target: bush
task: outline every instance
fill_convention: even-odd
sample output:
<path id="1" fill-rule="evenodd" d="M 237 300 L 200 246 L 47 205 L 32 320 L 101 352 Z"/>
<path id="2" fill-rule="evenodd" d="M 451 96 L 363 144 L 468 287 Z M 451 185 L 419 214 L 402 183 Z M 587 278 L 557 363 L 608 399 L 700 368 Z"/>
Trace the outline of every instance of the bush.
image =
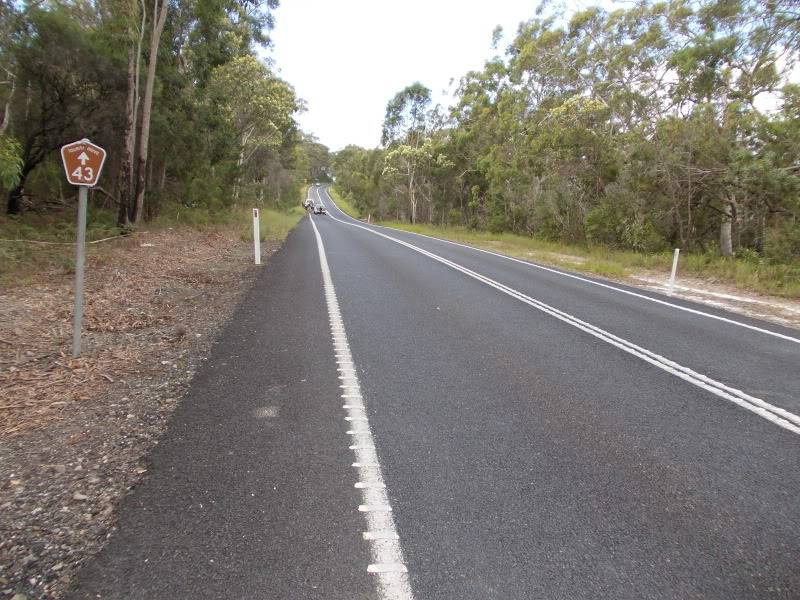
<path id="1" fill-rule="evenodd" d="M 464 217 L 461 211 L 455 208 L 451 208 L 448 213 L 447 218 L 448 223 L 452 226 L 463 225 L 464 223 Z"/>
<path id="2" fill-rule="evenodd" d="M 800 222 L 784 222 L 779 225 L 774 227 L 767 232 L 764 254 L 770 258 L 781 262 L 800 261 Z"/>

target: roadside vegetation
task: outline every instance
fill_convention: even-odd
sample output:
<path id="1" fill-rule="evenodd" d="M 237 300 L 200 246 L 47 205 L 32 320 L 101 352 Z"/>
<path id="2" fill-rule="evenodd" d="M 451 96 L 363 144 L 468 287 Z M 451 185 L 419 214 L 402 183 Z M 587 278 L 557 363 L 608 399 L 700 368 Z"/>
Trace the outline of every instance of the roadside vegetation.
<path id="1" fill-rule="evenodd" d="M 440 235 L 507 247 L 511 251 L 575 255 L 572 267 L 617 277 L 628 267 L 665 268 L 674 247 L 682 250 L 681 271 L 724 280 L 757 291 L 797 297 L 800 280 L 800 92 L 795 72 L 800 54 L 800 23 L 795 2 L 684 0 L 666 3 L 647 1 L 613 8 L 590 7 L 568 15 L 547 4 L 520 26 L 510 44 L 479 69 L 461 76 L 452 107 L 433 106 L 430 90 L 419 82 L 405 87 L 387 102 L 381 146 L 370 150 L 351 145 L 336 153 L 331 163 L 339 196 L 363 217 L 417 227 L 436 227 Z"/>
<path id="2" fill-rule="evenodd" d="M 381 225 L 461 243 L 491 251 L 562 268 L 573 271 L 584 272 L 617 279 L 645 270 L 660 271 L 666 277 L 672 265 L 672 253 L 667 251 L 658 253 L 646 253 L 618 250 L 598 245 L 575 245 L 506 233 L 496 234 L 460 226 L 440 226 L 393 221 L 381 221 Z M 711 252 L 682 255 L 680 260 L 679 275 L 691 275 L 736 285 L 741 288 L 761 293 L 790 298 L 800 298 L 800 265 L 782 264 L 773 264 L 757 256 L 734 258 L 723 257 Z"/>
<path id="3" fill-rule="evenodd" d="M 329 194 L 331 195 L 338 208 L 350 216 L 357 219 L 362 218 L 361 211 L 356 208 L 355 204 L 351 201 L 349 196 L 341 195 L 335 187 L 331 186 L 328 189 Z M 363 218 L 367 218 L 365 214 Z"/>
<path id="4" fill-rule="evenodd" d="M 87 4 L 68 2 L 26 3 L 0 0 L 0 191 L 5 197 L 5 213 L 22 221 L 3 220 L 0 235 L 63 242 L 75 225 L 62 215 L 75 207 L 76 191 L 65 183 L 58 149 L 64 144 L 85 137 L 107 149 L 108 157 L 98 185 L 90 194 L 90 238 L 149 228 L 172 221 L 196 225 L 235 220 L 240 212 L 255 206 L 280 211 L 294 205 L 306 181 L 327 180 L 328 149 L 300 131 L 295 118 L 303 106 L 290 83 L 282 80 L 261 56 L 269 46 L 276 0 L 264 2 L 144 3 L 110 0 Z M 13 260 L 24 251 L 4 251 L 4 258 Z"/>
<path id="5" fill-rule="evenodd" d="M 75 210 L 63 210 L 41 213 L 30 212 L 20 216 L 0 215 L 0 287 L 6 288 L 26 284 L 39 279 L 74 272 Z M 105 209 L 94 209 L 89 212 L 87 226 L 88 256 L 106 254 L 110 246 L 129 237 L 136 237 L 143 232 L 153 233 L 186 228 L 201 233 L 234 233 L 241 241 L 252 241 L 252 214 L 250 209 L 241 209 L 218 211 L 174 205 L 150 222 L 140 231 L 122 232 L 116 227 L 116 211 Z M 298 204 L 285 209 L 270 208 L 260 209 L 260 236 L 262 242 L 280 242 L 305 214 Z"/>

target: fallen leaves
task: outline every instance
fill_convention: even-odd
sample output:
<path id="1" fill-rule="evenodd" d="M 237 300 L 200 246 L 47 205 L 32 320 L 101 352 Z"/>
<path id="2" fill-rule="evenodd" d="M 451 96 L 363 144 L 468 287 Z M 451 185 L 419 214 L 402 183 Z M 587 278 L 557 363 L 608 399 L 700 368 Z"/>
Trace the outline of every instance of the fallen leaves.
<path id="1" fill-rule="evenodd" d="M 238 289 L 246 263 L 232 270 L 229 257 L 243 246 L 234 236 L 177 229 L 137 236 L 123 239 L 91 252 L 87 268 L 83 343 L 84 353 L 78 360 L 70 357 L 73 311 L 72 277 L 57 274 L 44 274 L 37 283 L 0 291 L 0 433 L 15 433 L 42 426 L 77 402 L 87 402 L 103 397 L 109 387 L 119 385 L 127 377 L 157 376 L 174 365 L 174 360 L 157 360 L 164 354 L 191 343 L 186 334 L 190 323 L 195 323 L 202 329 L 205 320 L 214 319 L 215 296 L 223 299 L 225 286 Z"/>

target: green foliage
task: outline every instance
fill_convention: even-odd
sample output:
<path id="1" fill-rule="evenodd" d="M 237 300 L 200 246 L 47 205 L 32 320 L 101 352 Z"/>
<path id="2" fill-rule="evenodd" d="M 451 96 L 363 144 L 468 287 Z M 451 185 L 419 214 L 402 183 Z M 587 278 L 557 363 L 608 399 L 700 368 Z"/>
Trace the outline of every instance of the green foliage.
<path id="1" fill-rule="evenodd" d="M 211 0 L 202 2 L 169 3 L 168 17 L 157 56 L 148 163 L 145 167 L 145 218 L 156 219 L 161 213 L 203 211 L 217 215 L 240 206 L 278 206 L 294 204 L 300 187 L 309 179 L 327 174 L 328 149 L 299 133 L 295 117 L 303 106 L 290 85 L 275 75 L 258 54 L 268 42 L 277 0 L 253 3 L 236 0 Z M 1 5 L 14 18 L 0 19 L 0 66 L 8 76 L 0 77 L 0 112 L 8 99 L 9 111 L 0 120 L 7 130 L 0 140 L 0 185 L 9 189 L 8 211 L 52 210 L 72 194 L 56 169 L 60 145 L 87 136 L 107 149 L 110 155 L 99 184 L 105 193 L 94 198 L 111 207 L 124 195 L 121 161 L 128 91 L 128 55 L 137 60 L 141 71 L 138 86 L 140 122 L 153 5 L 112 1 L 109 3 L 50 3 Z M 8 135 L 19 141 L 19 146 L 8 148 Z M 22 160 L 7 162 L 14 154 Z"/>
<path id="2" fill-rule="evenodd" d="M 22 149 L 19 143 L 14 139 L 4 135 L 0 135 L 0 188 L 4 188 L 9 189 L 15 187 L 19 181 L 23 165 L 21 155 Z"/>
<path id="3" fill-rule="evenodd" d="M 590 243 L 647 254 L 677 247 L 703 255 L 729 253 L 720 241 L 729 227 L 732 250 L 742 256 L 757 256 L 791 265 L 798 255 L 796 225 L 800 218 L 800 88 L 790 78 L 800 56 L 800 31 L 793 2 L 705 0 L 663 3 L 647 0 L 611 10 L 595 6 L 577 11 L 568 19 L 544 5 L 534 18 L 521 24 L 505 55 L 462 77 L 454 105 L 447 116 L 429 108 L 429 96 L 419 83 L 398 92 L 387 104 L 381 149 L 346 148 L 333 157 L 332 167 L 339 190 L 361 210 L 385 219 L 443 224 L 453 223 L 496 234 L 507 232 L 570 244 Z M 761 113 L 760 106 L 771 95 L 779 110 Z M 733 276 L 722 261 L 713 268 Z"/>
<path id="4" fill-rule="evenodd" d="M 798 264 L 798 268 L 800 268 L 800 220 L 792 222 L 786 221 L 779 224 L 774 227 L 767 233 L 764 254 L 768 257 L 779 262 L 788 262 L 792 261 Z"/>
<path id="5" fill-rule="evenodd" d="M 344 196 L 338 192 L 338 190 L 334 187 L 330 187 L 328 190 L 338 208 L 353 218 L 360 218 L 361 216 L 358 210 L 353 204 L 349 196 Z"/>

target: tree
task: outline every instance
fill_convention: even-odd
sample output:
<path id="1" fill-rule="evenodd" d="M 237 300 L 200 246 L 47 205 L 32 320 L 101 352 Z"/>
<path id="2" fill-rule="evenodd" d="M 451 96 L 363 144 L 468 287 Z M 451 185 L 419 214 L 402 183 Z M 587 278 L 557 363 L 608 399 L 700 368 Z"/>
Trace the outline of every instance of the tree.
<path id="1" fill-rule="evenodd" d="M 235 59 L 215 69 L 210 79 L 208 88 L 211 100 L 221 107 L 239 146 L 237 165 L 240 174 L 233 198 L 238 199 L 241 172 L 256 153 L 262 150 L 276 150 L 294 124 L 293 115 L 300 107 L 292 88 L 282 80 L 274 76 L 266 66 L 253 56 L 247 55 Z"/>
<path id="2" fill-rule="evenodd" d="M 136 171 L 136 181 L 135 196 L 131 221 L 138 224 L 142 219 L 143 215 L 146 185 L 146 171 L 148 164 L 148 157 L 153 96 L 155 85 L 159 46 L 167 17 L 169 5 L 169 0 L 153 0 L 153 10 L 151 14 L 151 27 L 147 74 L 143 99 L 140 133 Z"/>
<path id="3" fill-rule="evenodd" d="M 430 160 L 429 149 L 425 147 L 426 125 L 428 114 L 427 110 L 431 102 L 431 91 L 421 83 L 417 82 L 399 91 L 387 104 L 382 133 L 382 144 L 390 148 L 386 158 L 386 174 L 401 172 L 405 180 L 411 212 L 411 223 L 416 222 L 417 200 L 417 174 L 420 164 L 424 161 Z"/>
<path id="4" fill-rule="evenodd" d="M 17 184 L 9 191 L 7 209 L 11 214 L 21 212 L 27 178 L 34 169 L 62 145 L 80 137 L 94 137 L 104 131 L 112 131 L 113 115 L 111 111 L 118 100 L 121 86 L 118 65 L 104 52 L 97 36 L 86 33 L 66 8 L 56 7 L 51 10 L 29 9 L 25 16 L 25 26 L 20 32 L 13 50 L 18 70 L 16 90 L 11 100 L 11 111 L 20 116 L 11 121 L 11 130 L 20 143 L 22 149 L 20 156 L 22 163 Z"/>

